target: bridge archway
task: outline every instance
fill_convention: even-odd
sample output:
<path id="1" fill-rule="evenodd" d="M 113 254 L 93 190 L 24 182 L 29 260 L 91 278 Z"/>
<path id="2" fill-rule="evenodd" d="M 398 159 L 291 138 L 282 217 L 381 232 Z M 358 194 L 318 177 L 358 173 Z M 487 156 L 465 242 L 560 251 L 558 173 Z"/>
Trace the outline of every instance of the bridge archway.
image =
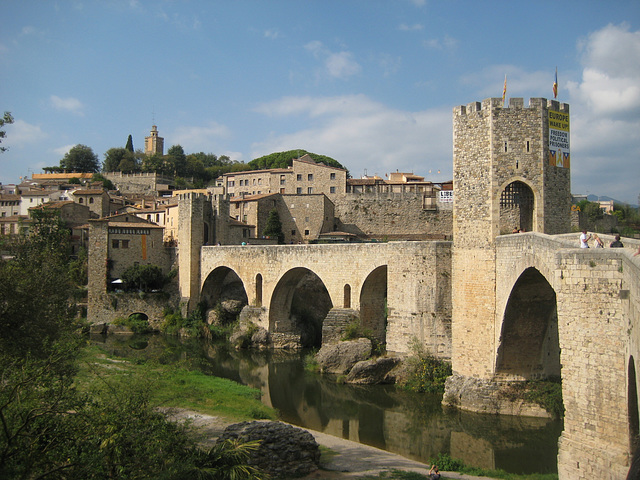
<path id="1" fill-rule="evenodd" d="M 248 298 L 243 281 L 240 278 L 235 271 L 228 267 L 222 266 L 213 270 L 207 277 L 203 285 L 200 300 L 206 302 L 207 308 L 211 308 L 223 301 L 232 299 L 240 301 L 244 305 L 248 305 Z"/>
<path id="2" fill-rule="evenodd" d="M 520 180 L 516 180 L 506 185 L 501 192 L 500 197 L 500 221 L 499 226 L 501 234 L 512 232 L 514 228 L 529 231 L 535 230 L 534 225 L 534 214 L 535 198 L 534 193 L 528 184 Z"/>
<path id="3" fill-rule="evenodd" d="M 322 340 L 322 324 L 324 319 L 333 306 L 332 300 L 324 283 L 313 271 L 303 267 L 296 267 L 286 272 L 278 282 L 271 296 L 269 311 L 269 331 L 273 333 L 282 333 L 291 335 L 298 339 L 302 347 L 320 347 Z"/>
<path id="4" fill-rule="evenodd" d="M 386 343 L 386 334 L 387 314 L 386 310 L 387 304 L 387 266 L 383 265 L 376 268 L 368 275 L 362 287 L 360 297 L 360 322 L 363 328 L 371 330 L 375 339 L 382 343 Z"/>
<path id="5" fill-rule="evenodd" d="M 525 380 L 560 376 L 560 351 L 559 344 L 556 293 L 543 275 L 535 267 L 528 267 L 520 276 L 515 283 L 508 300 L 503 319 L 496 364 L 496 375 L 511 380 Z"/>

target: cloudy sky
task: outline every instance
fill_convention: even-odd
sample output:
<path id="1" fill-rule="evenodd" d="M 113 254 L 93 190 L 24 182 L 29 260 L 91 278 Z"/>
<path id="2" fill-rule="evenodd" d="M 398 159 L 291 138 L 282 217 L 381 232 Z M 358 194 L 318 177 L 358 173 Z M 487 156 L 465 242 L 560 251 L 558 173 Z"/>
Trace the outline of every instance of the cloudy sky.
<path id="1" fill-rule="evenodd" d="M 571 104 L 572 192 L 605 195 L 636 204 L 640 193 L 640 1 L 526 1 L 402 0 L 157 0 L 1 1 L 0 57 L 0 111 L 10 111 L 16 119 L 1 144 L 10 150 L 0 155 L 0 183 L 15 183 L 47 166 L 56 165 L 73 144 L 89 145 L 103 161 L 106 149 L 124 146 L 130 133 L 136 149 L 142 147 L 153 123 L 165 139 L 165 148 L 180 143 L 188 154 L 203 151 L 245 162 L 268 153 L 299 148 L 333 157 L 347 167 L 355 178 L 398 170 L 422 175 L 433 182 L 452 179 L 452 107 L 501 95 L 506 74 L 508 97 L 553 97 L 552 86 L 557 66 L 560 101 Z"/>

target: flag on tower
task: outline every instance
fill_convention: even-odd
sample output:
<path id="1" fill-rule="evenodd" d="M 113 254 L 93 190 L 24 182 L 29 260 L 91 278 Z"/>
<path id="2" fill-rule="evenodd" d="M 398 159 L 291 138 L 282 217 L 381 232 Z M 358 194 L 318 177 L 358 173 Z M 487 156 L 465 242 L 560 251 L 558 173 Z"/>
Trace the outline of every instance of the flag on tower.
<path id="1" fill-rule="evenodd" d="M 556 66 L 555 76 L 555 80 L 553 85 L 553 89 L 554 99 L 558 98 L 557 97 L 558 90 L 557 75 L 557 68 Z"/>
<path id="2" fill-rule="evenodd" d="M 504 84 L 502 98 L 503 104 L 503 108 L 504 106 L 505 101 L 507 86 L 507 75 L 505 75 L 505 79 Z"/>

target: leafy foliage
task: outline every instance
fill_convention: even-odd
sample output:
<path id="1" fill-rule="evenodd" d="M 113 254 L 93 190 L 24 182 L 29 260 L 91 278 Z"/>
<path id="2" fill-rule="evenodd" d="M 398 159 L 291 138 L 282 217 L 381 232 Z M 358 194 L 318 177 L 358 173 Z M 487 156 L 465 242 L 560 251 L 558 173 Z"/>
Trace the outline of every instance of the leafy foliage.
<path id="1" fill-rule="evenodd" d="M 432 355 L 419 343 L 415 338 L 412 345 L 412 354 L 407 361 L 409 365 L 409 376 L 403 386 L 408 390 L 423 393 L 444 393 L 444 387 L 447 377 L 452 376 L 452 369 L 450 363 L 437 359 Z"/>
<path id="2" fill-rule="evenodd" d="M 282 228 L 282 224 L 279 217 L 278 211 L 274 207 L 269 213 L 267 220 L 266 225 L 263 231 L 263 235 L 270 237 L 274 237 L 278 239 L 279 244 L 284 244 L 284 234 Z"/>
<path id="3" fill-rule="evenodd" d="M 150 333 L 154 330 L 150 325 L 146 316 L 142 314 L 133 314 L 126 318 L 119 318 L 115 319 L 112 323 L 116 325 L 121 325 L 126 326 L 130 328 L 132 332 L 140 334 Z"/>
<path id="4" fill-rule="evenodd" d="M 130 267 L 122 273 L 121 277 L 125 290 L 134 291 L 150 292 L 154 290 L 160 290 L 167 282 L 167 278 L 159 267 L 155 265 L 135 265 Z"/>
<path id="5" fill-rule="evenodd" d="M 286 168 L 292 165 L 294 159 L 299 158 L 307 154 L 315 161 L 322 164 L 347 170 L 347 169 L 334 159 L 330 157 L 308 152 L 304 150 L 292 150 L 288 151 L 274 153 L 257 158 L 248 163 L 249 169 L 253 170 L 277 168 Z"/>
<path id="6" fill-rule="evenodd" d="M 14 256 L 12 260 L 0 260 L 0 425 L 0 478 L 102 479 L 157 478 L 226 478 L 211 472 L 254 472 L 243 463 L 242 452 L 251 449 L 252 445 L 227 445 L 212 453 L 200 450 L 184 425 L 169 422 L 152 401 L 153 384 L 138 376 L 120 376 L 117 382 L 105 378 L 94 382 L 84 392 L 78 389 L 77 364 L 82 338 L 76 334 L 77 325 L 71 320 L 70 293 L 75 287 L 74 276 L 66 268 L 69 235 L 60 220 L 46 210 L 38 210 L 33 235 L 11 246 Z"/>
<path id="7" fill-rule="evenodd" d="M 5 111 L 3 116 L 0 119 L 0 129 L 1 129 L 6 125 L 12 124 L 14 123 L 14 119 L 11 114 L 10 112 Z M 4 130 L 0 130 L 0 142 L 6 137 L 6 133 Z M 0 153 L 5 151 L 9 148 L 0 146 Z"/>
<path id="8" fill-rule="evenodd" d="M 60 163 L 61 168 L 68 171 L 73 172 L 96 173 L 100 171 L 100 167 L 98 158 L 91 148 L 85 145 L 79 144 L 71 148 L 64 156 Z"/>
<path id="9" fill-rule="evenodd" d="M 185 318 L 179 311 L 168 310 L 164 312 L 165 314 L 163 324 L 161 328 L 162 332 L 168 335 L 176 335 L 185 330 L 191 337 L 202 337 L 206 326 L 205 317 L 206 304 L 201 302 L 196 309 Z"/>
<path id="10" fill-rule="evenodd" d="M 562 418 L 564 414 L 561 377 L 551 377 L 544 380 L 536 380 L 521 382 L 514 382 L 503 388 L 500 393 L 503 397 L 513 401 L 518 400 L 522 400 L 539 405 L 549 412 L 555 418 Z"/>

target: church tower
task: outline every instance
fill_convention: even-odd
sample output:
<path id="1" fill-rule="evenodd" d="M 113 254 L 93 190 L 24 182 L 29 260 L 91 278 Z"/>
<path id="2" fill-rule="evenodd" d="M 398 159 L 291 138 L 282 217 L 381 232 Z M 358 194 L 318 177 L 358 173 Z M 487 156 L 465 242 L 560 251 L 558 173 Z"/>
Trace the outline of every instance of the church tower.
<path id="1" fill-rule="evenodd" d="M 164 139 L 163 137 L 159 137 L 158 134 L 157 126 L 153 125 L 149 136 L 145 137 L 145 154 L 150 155 L 156 154 L 163 155 Z"/>

